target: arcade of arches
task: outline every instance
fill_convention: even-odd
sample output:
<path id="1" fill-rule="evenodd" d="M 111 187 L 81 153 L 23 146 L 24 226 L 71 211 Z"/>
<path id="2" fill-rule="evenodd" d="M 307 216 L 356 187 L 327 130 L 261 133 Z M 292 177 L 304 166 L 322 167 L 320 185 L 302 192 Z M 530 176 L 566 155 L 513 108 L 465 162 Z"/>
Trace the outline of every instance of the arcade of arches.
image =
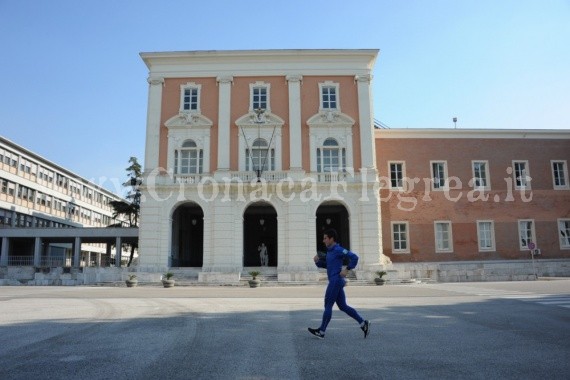
<path id="1" fill-rule="evenodd" d="M 278 230 L 277 213 L 273 206 L 265 202 L 257 202 L 247 207 L 243 215 L 243 267 L 278 267 Z M 191 267 L 198 268 L 203 266 L 204 240 L 204 214 L 201 207 L 195 203 L 189 202 L 175 208 L 172 219 L 172 246 L 170 267 Z M 335 228 L 339 235 L 339 241 L 345 248 L 350 248 L 349 214 L 345 206 L 337 202 L 323 203 L 316 211 L 316 244 L 315 251 L 327 251 L 322 241 L 322 233 L 329 228 Z"/>

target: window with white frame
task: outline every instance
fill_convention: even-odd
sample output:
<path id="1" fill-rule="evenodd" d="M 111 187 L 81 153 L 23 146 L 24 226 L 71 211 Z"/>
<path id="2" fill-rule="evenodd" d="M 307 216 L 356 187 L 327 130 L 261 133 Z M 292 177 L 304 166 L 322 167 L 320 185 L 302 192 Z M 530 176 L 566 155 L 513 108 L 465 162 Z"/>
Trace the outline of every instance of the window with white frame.
<path id="1" fill-rule="evenodd" d="M 201 174 L 203 167 L 203 151 L 197 147 L 197 144 L 192 140 L 187 140 L 182 144 L 181 148 L 175 151 L 175 174 Z"/>
<path id="2" fill-rule="evenodd" d="M 515 185 L 515 189 L 523 189 L 530 188 L 530 181 L 531 179 L 529 175 L 528 161 L 513 161 L 513 173 Z"/>
<path id="3" fill-rule="evenodd" d="M 188 84 L 181 85 L 181 91 L 180 112 L 193 113 L 200 113 L 200 95 L 201 85 L 192 82 L 186 83 Z"/>
<path id="4" fill-rule="evenodd" d="M 340 146 L 336 139 L 332 138 L 328 138 L 323 142 L 322 146 L 317 148 L 317 172 L 344 172 L 346 169 L 346 150 Z"/>
<path id="5" fill-rule="evenodd" d="M 263 110 L 270 111 L 270 85 L 262 82 L 257 82 L 250 85 L 250 111 L 261 109 Z"/>
<path id="6" fill-rule="evenodd" d="M 431 166 L 432 184 L 434 190 L 442 189 L 446 189 L 447 179 L 447 163 L 444 161 L 430 161 Z"/>
<path id="7" fill-rule="evenodd" d="M 451 222 L 447 221 L 434 221 L 435 242 L 435 246 L 436 252 L 449 252 L 453 251 L 453 246 L 452 233 Z"/>
<path id="8" fill-rule="evenodd" d="M 339 96 L 339 84 L 330 81 L 326 81 L 323 83 L 319 83 L 320 101 L 320 110 L 322 111 L 333 110 L 340 111 Z"/>
<path id="9" fill-rule="evenodd" d="M 490 187 L 488 161 L 472 161 L 472 165 L 473 181 L 472 186 L 476 189 L 490 189 Z"/>
<path id="10" fill-rule="evenodd" d="M 495 251 L 495 241 L 494 222 L 489 220 L 484 220 L 482 221 L 477 221 L 477 227 L 478 245 L 479 251 Z"/>
<path id="11" fill-rule="evenodd" d="M 246 171 L 252 170 L 273 171 L 275 170 L 275 149 L 271 148 L 271 150 L 266 140 L 262 138 L 259 138 L 255 140 L 250 148 L 246 149 Z"/>
<path id="12" fill-rule="evenodd" d="M 568 180 L 568 176 L 567 163 L 565 160 L 553 160 L 551 162 L 553 181 L 553 185 L 554 189 L 568 189 L 570 188 Z"/>
<path id="13" fill-rule="evenodd" d="M 519 242 L 519 246 L 521 250 L 529 250 L 529 243 L 536 243 L 535 231 L 534 220 L 528 220 L 519 220 L 518 222 Z"/>
<path id="14" fill-rule="evenodd" d="M 560 240 L 560 248 L 563 249 L 570 249 L 570 219 L 559 219 L 558 221 L 558 225 Z"/>
<path id="15" fill-rule="evenodd" d="M 409 253 L 410 251 L 409 239 L 408 226 L 408 222 L 391 222 L 392 234 L 392 247 L 393 253 Z"/>
<path id="16" fill-rule="evenodd" d="M 403 180 L 405 174 L 404 171 L 404 162 L 389 162 L 390 182 L 390 189 L 403 189 L 404 185 Z"/>

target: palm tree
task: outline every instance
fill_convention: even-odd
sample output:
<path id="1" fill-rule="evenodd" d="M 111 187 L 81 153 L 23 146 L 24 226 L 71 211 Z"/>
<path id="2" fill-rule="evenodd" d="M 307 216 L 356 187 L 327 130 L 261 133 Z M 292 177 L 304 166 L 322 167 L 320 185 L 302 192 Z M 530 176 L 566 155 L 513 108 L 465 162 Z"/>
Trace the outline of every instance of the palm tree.
<path id="1" fill-rule="evenodd" d="M 119 216 L 123 216 L 122 220 L 111 225 L 108 227 L 138 227 L 138 223 L 140 214 L 140 208 L 141 194 L 139 188 L 142 176 L 141 167 L 136 157 L 130 157 L 129 162 L 131 165 L 126 168 L 128 175 L 128 180 L 122 185 L 125 187 L 129 187 L 129 189 L 125 200 L 111 201 L 110 204 L 114 211 L 113 213 L 113 217 L 116 221 Z M 130 256 L 127 266 L 130 266 L 134 256 L 134 252 L 138 247 L 138 239 L 136 243 L 130 244 Z"/>

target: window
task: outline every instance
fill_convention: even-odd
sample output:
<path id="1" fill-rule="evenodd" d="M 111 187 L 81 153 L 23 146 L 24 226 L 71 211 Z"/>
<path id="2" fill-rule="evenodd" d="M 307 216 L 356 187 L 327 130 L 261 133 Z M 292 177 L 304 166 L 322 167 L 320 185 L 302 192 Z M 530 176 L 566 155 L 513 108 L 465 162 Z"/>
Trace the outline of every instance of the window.
<path id="1" fill-rule="evenodd" d="M 191 82 L 181 85 L 181 91 L 180 112 L 193 113 L 200 113 L 200 93 L 201 85 Z"/>
<path id="2" fill-rule="evenodd" d="M 340 147 L 337 141 L 333 138 L 327 138 L 323 143 L 322 147 L 317 148 L 317 172 L 344 172 L 346 168 L 346 153 L 345 149 Z"/>
<path id="3" fill-rule="evenodd" d="M 250 84 L 250 112 L 260 109 L 270 111 L 270 84 L 259 81 Z"/>
<path id="4" fill-rule="evenodd" d="M 435 241 L 435 246 L 436 252 L 449 252 L 453 251 L 452 235 L 451 222 L 447 221 L 434 221 Z"/>
<path id="5" fill-rule="evenodd" d="M 445 161 L 431 161 L 431 169 L 433 188 L 435 190 L 439 189 L 443 189 L 446 187 L 447 179 L 447 166 Z"/>
<path id="6" fill-rule="evenodd" d="M 473 188 L 478 189 L 490 189 L 489 175 L 488 166 L 488 161 L 472 161 L 473 182 L 472 183 Z"/>
<path id="7" fill-rule="evenodd" d="M 267 109 L 267 88 L 263 87 L 257 87 L 253 88 L 253 96 L 252 105 L 253 109 Z"/>
<path id="8" fill-rule="evenodd" d="M 553 185 L 554 189 L 568 189 L 570 188 L 568 180 L 568 176 L 567 163 L 566 161 L 551 161 L 552 169 L 553 181 Z"/>
<path id="9" fill-rule="evenodd" d="M 408 222 L 391 222 L 392 230 L 392 247 L 393 253 L 410 253 L 409 243 L 408 228 Z"/>
<path id="10" fill-rule="evenodd" d="M 175 168 L 176 174 L 201 174 L 203 165 L 203 151 L 197 147 L 196 143 L 192 140 L 186 140 L 182 145 L 182 146 L 179 150 L 175 151 Z"/>
<path id="11" fill-rule="evenodd" d="M 518 223 L 519 234 L 520 250 L 529 250 L 528 244 L 532 242 L 535 243 L 536 241 L 535 235 L 534 220 L 519 220 Z"/>
<path id="12" fill-rule="evenodd" d="M 560 236 L 560 248 L 563 249 L 570 249 L 570 219 L 559 219 L 558 221 L 558 225 Z"/>
<path id="13" fill-rule="evenodd" d="M 495 251 L 495 245 L 494 222 L 492 221 L 477 221 L 477 229 L 478 243 L 479 251 Z"/>
<path id="14" fill-rule="evenodd" d="M 515 189 L 523 189 L 530 188 L 530 183 L 531 179 L 529 175 L 528 166 L 528 161 L 513 161 L 513 172 L 515 184 Z"/>
<path id="15" fill-rule="evenodd" d="M 320 110 L 322 111 L 333 110 L 340 111 L 339 99 L 338 92 L 339 87 L 338 83 L 334 83 L 330 81 L 328 81 L 319 84 L 320 94 Z"/>
<path id="16" fill-rule="evenodd" d="M 273 171 L 275 170 L 275 149 L 270 149 L 266 140 L 261 138 L 257 138 L 253 143 L 250 149 L 246 149 L 246 171 L 252 170 Z"/>
<path id="17" fill-rule="evenodd" d="M 391 189 L 403 189 L 404 167 L 404 162 L 389 162 L 390 181 L 390 185 Z"/>
<path id="18" fill-rule="evenodd" d="M 267 88 L 265 87 L 254 87 L 252 92 L 252 107 L 254 110 L 259 109 L 267 110 L 268 106 L 267 97 Z"/>

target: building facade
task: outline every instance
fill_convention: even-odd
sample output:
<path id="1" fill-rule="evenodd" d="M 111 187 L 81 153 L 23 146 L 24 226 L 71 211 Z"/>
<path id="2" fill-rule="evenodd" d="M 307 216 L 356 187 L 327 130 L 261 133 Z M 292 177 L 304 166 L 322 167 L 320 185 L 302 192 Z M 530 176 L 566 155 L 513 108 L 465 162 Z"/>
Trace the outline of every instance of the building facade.
<path id="1" fill-rule="evenodd" d="M 570 259 L 570 184 L 568 174 L 568 163 L 570 159 L 570 133 L 566 130 L 385 130 L 375 130 L 375 142 L 380 183 L 383 249 L 393 263 L 464 262 L 482 261 L 487 263 L 526 261 L 530 259 L 531 248 L 537 261 Z"/>
<path id="2" fill-rule="evenodd" d="M 108 244 L 99 243 L 81 244 L 78 260 L 73 265 L 74 251 L 73 247 L 74 241 L 67 239 L 60 233 L 55 232 L 51 238 L 46 236 L 36 248 L 37 229 L 61 229 L 87 227 L 106 227 L 116 222 L 112 218 L 113 211 L 109 202 L 122 199 L 110 191 L 104 189 L 58 165 L 3 137 L 0 137 L 0 228 L 3 232 L 1 242 L 1 266 L 69 267 L 74 266 L 108 266 L 111 261 L 112 252 Z M 16 233 L 7 229 L 19 229 Z"/>
<path id="3" fill-rule="evenodd" d="M 568 172 L 570 137 L 569 131 L 415 130 L 375 129 L 372 112 L 371 75 L 378 50 L 267 50 L 259 51 L 210 51 L 146 53 L 140 54 L 149 70 L 149 87 L 144 178 L 140 233 L 140 271 L 154 272 L 181 267 L 205 282 L 233 282 L 253 267 L 286 282 L 318 278 L 311 257 L 322 249 L 322 231 L 331 226 L 339 231 L 341 244 L 361 255 L 357 276 L 370 279 L 374 271 L 386 267 L 408 273 L 416 263 L 495 262 L 528 260 L 531 246 L 536 257 L 563 260 L 570 258 L 570 195 Z"/>
<path id="4" fill-rule="evenodd" d="M 196 269 L 200 281 L 235 281 L 248 268 L 261 266 L 260 251 L 267 251 L 268 259 L 262 270 L 267 274 L 275 274 L 279 280 L 303 280 L 317 277 L 311 257 L 322 247 L 322 231 L 329 226 L 339 229 L 342 244 L 361 254 L 360 270 L 371 271 L 383 262 L 380 234 L 380 209 L 375 156 L 370 81 L 377 50 L 276 50 L 260 51 L 146 53 L 140 54 L 149 69 L 149 97 L 143 195 L 140 232 L 141 270 L 151 271 L 173 266 Z"/>

